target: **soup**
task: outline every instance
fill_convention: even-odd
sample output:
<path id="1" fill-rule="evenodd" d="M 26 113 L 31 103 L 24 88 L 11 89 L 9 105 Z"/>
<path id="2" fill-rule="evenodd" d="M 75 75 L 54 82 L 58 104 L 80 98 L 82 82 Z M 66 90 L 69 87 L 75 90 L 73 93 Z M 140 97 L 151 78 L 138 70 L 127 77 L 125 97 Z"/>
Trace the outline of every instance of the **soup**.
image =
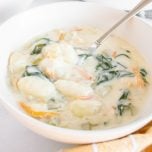
<path id="1" fill-rule="evenodd" d="M 87 27 L 75 27 L 67 29 L 56 29 L 34 38 L 10 55 L 8 66 L 8 72 L 11 88 L 17 96 L 17 100 L 24 111 L 29 115 L 48 124 L 61 127 L 74 129 L 91 130 L 101 129 L 115 127 L 126 124 L 137 117 L 145 102 L 145 99 L 148 93 L 150 82 L 148 67 L 144 59 L 135 48 L 125 41 L 113 35 L 108 38 L 94 53 L 90 53 L 87 49 L 103 32 L 99 29 L 85 26 Z"/>

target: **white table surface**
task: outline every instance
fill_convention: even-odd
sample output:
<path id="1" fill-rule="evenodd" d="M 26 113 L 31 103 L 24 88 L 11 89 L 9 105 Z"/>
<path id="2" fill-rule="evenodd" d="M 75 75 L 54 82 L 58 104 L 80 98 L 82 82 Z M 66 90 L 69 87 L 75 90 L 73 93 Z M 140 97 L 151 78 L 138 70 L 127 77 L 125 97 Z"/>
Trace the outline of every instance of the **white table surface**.
<path id="1" fill-rule="evenodd" d="M 17 120 L 12 117 L 0 104 L 0 152 L 55 152 L 64 147 L 71 146 L 66 144 L 65 144 L 53 141 L 45 138 L 34 133 L 20 124 Z M 33 3 L 31 7 L 32 7 L 52 1 L 60 1 L 58 0 L 35 0 L 37 1 Z M 0 23 L 2 23 L 8 16 L 8 14 L 3 14 L 3 16 L 2 18 L 0 13 Z M 145 20 L 149 23 L 152 25 L 152 21 Z"/>

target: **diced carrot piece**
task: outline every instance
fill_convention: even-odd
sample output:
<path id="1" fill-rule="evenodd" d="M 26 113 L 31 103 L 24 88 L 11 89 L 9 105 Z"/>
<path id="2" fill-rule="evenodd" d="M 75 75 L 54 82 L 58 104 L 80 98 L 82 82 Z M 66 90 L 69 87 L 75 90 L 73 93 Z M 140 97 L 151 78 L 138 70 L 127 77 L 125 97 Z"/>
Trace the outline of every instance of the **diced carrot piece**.
<path id="1" fill-rule="evenodd" d="M 89 96 L 82 96 L 78 99 L 86 100 L 91 99 L 95 96 L 91 95 Z"/>
<path id="2" fill-rule="evenodd" d="M 76 68 L 82 77 L 83 77 L 87 80 L 91 80 L 92 78 L 92 76 L 85 70 L 81 68 L 77 67 Z"/>
<path id="3" fill-rule="evenodd" d="M 58 77 L 53 70 L 52 72 L 51 69 L 47 68 L 46 67 L 45 73 L 50 77 L 55 80 L 59 78 Z"/>
<path id="4" fill-rule="evenodd" d="M 139 68 L 134 68 L 133 70 L 135 75 L 136 83 L 137 86 L 140 87 L 144 87 L 145 85 L 145 84 L 144 80 L 143 80 L 139 70 Z"/>
<path id="5" fill-rule="evenodd" d="M 52 117 L 56 115 L 58 114 L 54 112 L 44 111 L 39 111 L 34 109 L 25 103 L 24 102 L 20 102 L 20 105 L 25 112 L 31 116 L 35 118 L 41 118 Z"/>
<path id="6" fill-rule="evenodd" d="M 65 33 L 61 33 L 59 37 L 59 41 L 63 41 L 65 36 Z"/>
<path id="7" fill-rule="evenodd" d="M 77 27 L 73 29 L 75 30 L 73 31 L 82 31 L 82 28 Z"/>
<path id="8" fill-rule="evenodd" d="M 115 51 L 112 52 L 112 57 L 115 58 L 117 54 L 117 52 Z"/>

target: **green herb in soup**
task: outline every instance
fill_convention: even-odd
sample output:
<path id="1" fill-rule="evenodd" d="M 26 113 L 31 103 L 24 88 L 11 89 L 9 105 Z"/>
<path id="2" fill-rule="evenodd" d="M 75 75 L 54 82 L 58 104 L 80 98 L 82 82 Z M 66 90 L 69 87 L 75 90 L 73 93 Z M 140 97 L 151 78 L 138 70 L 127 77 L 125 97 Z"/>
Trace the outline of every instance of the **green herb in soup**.
<path id="1" fill-rule="evenodd" d="M 42 50 L 50 41 L 50 39 L 46 38 L 42 38 L 36 41 L 36 46 L 35 44 L 33 51 L 32 49 L 31 55 L 35 55 L 40 54 Z"/>
<path id="2" fill-rule="evenodd" d="M 98 84 L 106 82 L 113 80 L 114 79 L 119 79 L 123 77 L 132 77 L 134 76 L 133 72 L 131 72 L 127 70 L 126 71 L 127 67 L 120 63 L 114 60 L 108 56 L 107 57 L 103 55 L 100 55 L 95 58 L 98 60 L 98 64 L 96 66 L 97 75 L 96 78 L 96 85 L 100 85 Z M 121 55 L 123 54 L 118 54 Z M 123 66 L 123 71 L 122 69 Z M 118 57 L 117 55 L 116 57 Z"/>
<path id="3" fill-rule="evenodd" d="M 86 59 L 91 56 L 93 55 L 90 54 L 79 54 L 78 56 L 83 58 Z"/>
<path id="4" fill-rule="evenodd" d="M 117 58 L 118 57 L 122 57 L 122 56 L 126 57 L 130 59 L 129 55 L 125 54 L 119 54 L 115 57 Z"/>
<path id="5" fill-rule="evenodd" d="M 40 70 L 37 65 L 28 65 L 27 67 L 26 65 L 25 71 L 22 76 L 24 77 L 29 76 L 37 76 L 42 78 L 46 78 L 48 77 L 44 75 Z"/>
<path id="6" fill-rule="evenodd" d="M 129 111 L 132 115 L 133 113 L 133 107 L 131 102 L 130 104 L 129 94 L 130 96 L 130 91 L 128 90 L 124 90 L 122 95 L 120 96 L 117 107 L 118 113 L 121 117 L 126 111 Z"/>
<path id="7" fill-rule="evenodd" d="M 143 68 L 141 68 L 140 71 L 140 73 L 144 82 L 147 83 L 148 83 L 147 78 L 146 78 L 148 74 L 146 70 Z"/>
<path id="8" fill-rule="evenodd" d="M 50 125 L 67 128 L 87 130 L 95 130 L 116 127 L 134 120 L 137 116 L 145 103 L 148 92 L 151 85 L 150 74 L 148 66 L 142 56 L 127 42 L 115 36 L 109 37 L 102 46 L 98 48 L 92 55 L 87 49 L 95 40 L 99 36 L 102 34 L 102 30 L 91 27 L 78 27 L 80 28 L 62 29 L 56 29 L 40 36 L 43 38 L 35 38 L 30 42 L 30 46 L 27 45 L 19 50 L 14 52 L 10 57 L 8 68 L 8 73 L 11 86 L 16 94 L 20 94 L 21 98 L 18 98 L 19 103 L 23 110 L 29 115 Z"/>
<path id="9" fill-rule="evenodd" d="M 42 73 L 38 68 L 36 65 L 28 66 L 30 65 L 26 66 L 25 71 L 23 74 L 23 77 L 28 76 L 38 76 L 42 75 Z"/>

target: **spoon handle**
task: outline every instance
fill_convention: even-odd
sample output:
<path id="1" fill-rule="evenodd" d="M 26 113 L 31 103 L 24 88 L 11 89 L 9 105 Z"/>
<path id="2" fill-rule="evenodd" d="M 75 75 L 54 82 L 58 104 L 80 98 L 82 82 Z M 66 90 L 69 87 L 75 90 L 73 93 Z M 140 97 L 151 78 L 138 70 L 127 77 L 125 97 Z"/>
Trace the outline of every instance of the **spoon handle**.
<path id="1" fill-rule="evenodd" d="M 100 46 L 102 41 L 106 39 L 104 38 L 108 38 L 106 37 L 109 36 L 111 33 L 112 32 L 120 25 L 129 19 L 133 16 L 137 14 L 142 8 L 151 2 L 152 2 L 152 0 L 141 0 L 141 2 L 140 2 L 126 15 L 122 18 L 115 24 L 106 32 L 98 39 L 97 39 L 95 43 L 97 46 L 97 47 Z"/>

